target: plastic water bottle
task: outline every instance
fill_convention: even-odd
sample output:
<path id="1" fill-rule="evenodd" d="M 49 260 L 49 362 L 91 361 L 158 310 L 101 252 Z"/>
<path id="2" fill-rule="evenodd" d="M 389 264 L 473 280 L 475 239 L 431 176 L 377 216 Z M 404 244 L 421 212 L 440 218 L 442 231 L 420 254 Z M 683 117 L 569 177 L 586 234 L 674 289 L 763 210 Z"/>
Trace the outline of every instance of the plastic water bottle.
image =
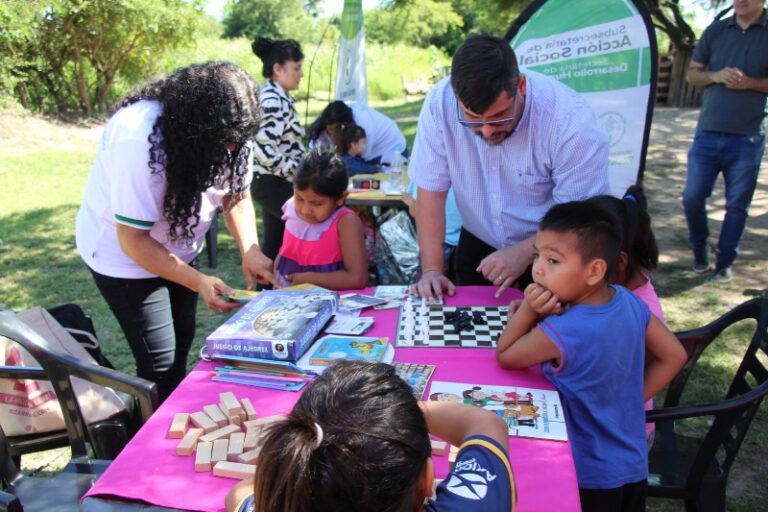
<path id="1" fill-rule="evenodd" d="M 403 149 L 398 146 L 393 149 L 393 156 L 390 165 L 389 185 L 391 190 L 405 191 L 404 182 L 404 174 L 406 161 L 402 154 Z"/>

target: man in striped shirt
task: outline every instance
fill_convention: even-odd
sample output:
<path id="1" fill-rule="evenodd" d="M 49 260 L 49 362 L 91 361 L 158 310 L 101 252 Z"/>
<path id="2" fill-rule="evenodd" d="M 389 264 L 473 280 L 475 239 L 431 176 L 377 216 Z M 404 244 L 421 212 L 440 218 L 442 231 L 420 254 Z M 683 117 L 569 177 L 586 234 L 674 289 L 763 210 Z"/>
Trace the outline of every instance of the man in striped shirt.
<path id="1" fill-rule="evenodd" d="M 418 185 L 418 212 L 416 217 L 421 255 L 422 276 L 415 288 L 420 295 L 430 297 L 454 294 L 455 286 L 442 272 L 442 245 L 445 228 L 445 200 L 448 189 L 453 187 L 463 225 L 455 260 L 456 284 L 467 285 L 495 284 L 499 294 L 514 284 L 522 289 L 530 280 L 529 266 L 533 260 L 533 241 L 539 221 L 552 205 L 608 192 L 608 137 L 598 127 L 590 107 L 576 92 L 553 79 L 534 72 L 520 73 L 514 52 L 504 39 L 481 35 L 471 37 L 460 47 L 453 59 L 451 76 L 439 82 L 426 98 L 420 114 L 409 170 L 410 179 Z"/>

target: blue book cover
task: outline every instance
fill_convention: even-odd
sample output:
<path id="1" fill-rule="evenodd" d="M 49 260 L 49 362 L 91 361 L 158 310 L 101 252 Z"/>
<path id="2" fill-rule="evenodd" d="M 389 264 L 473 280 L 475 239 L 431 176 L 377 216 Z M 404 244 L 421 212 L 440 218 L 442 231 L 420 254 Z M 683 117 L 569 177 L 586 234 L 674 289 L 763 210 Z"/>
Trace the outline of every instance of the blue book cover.
<path id="1" fill-rule="evenodd" d="M 206 338 L 206 351 L 209 356 L 224 355 L 283 360 L 296 361 L 311 344 L 334 314 L 338 305 L 338 293 L 323 289 L 311 290 L 276 290 L 264 291 L 242 307 Z"/>

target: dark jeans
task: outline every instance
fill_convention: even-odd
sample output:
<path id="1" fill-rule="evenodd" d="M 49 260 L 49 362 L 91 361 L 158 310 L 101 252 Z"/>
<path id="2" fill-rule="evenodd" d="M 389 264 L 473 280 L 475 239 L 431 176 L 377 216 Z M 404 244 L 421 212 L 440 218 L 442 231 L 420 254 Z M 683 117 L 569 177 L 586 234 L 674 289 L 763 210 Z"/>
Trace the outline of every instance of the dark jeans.
<path id="1" fill-rule="evenodd" d="M 739 242 L 745 227 L 749 208 L 757 182 L 759 169 L 765 146 L 765 137 L 757 135 L 753 136 L 706 131 L 697 131 L 688 155 L 688 168 L 686 185 L 683 194 L 683 203 L 689 231 L 689 241 L 694 250 L 706 249 L 709 232 L 706 208 L 706 200 L 712 193 L 717 176 L 722 171 L 725 185 L 726 213 L 719 235 L 717 250 L 717 266 L 721 268 L 730 266 L 738 255 Z"/>
<path id="2" fill-rule="evenodd" d="M 473 285 L 486 286 L 495 284 L 486 280 L 481 273 L 476 270 L 482 260 L 489 255 L 497 250 L 462 227 L 460 234 L 459 242 L 454 255 L 454 268 L 455 280 L 457 285 Z M 513 285 L 516 289 L 524 290 L 526 286 L 532 282 L 531 265 L 525 271 Z"/>
<path id="3" fill-rule="evenodd" d="M 260 205 L 262 213 L 262 225 L 261 234 L 262 240 L 260 247 L 263 253 L 273 261 L 277 255 L 282 245 L 285 224 L 282 218 L 282 206 L 293 194 L 293 185 L 284 179 L 269 175 L 255 175 L 251 184 L 251 196 Z"/>
<path id="4" fill-rule="evenodd" d="M 646 499 L 647 485 L 646 479 L 633 483 L 627 484 L 621 487 L 610 489 L 579 489 L 582 512 L 644 512 Z"/>
<path id="5" fill-rule="evenodd" d="M 135 279 L 114 278 L 91 271 L 97 286 L 119 323 L 136 361 L 138 376 L 157 383 L 160 401 L 164 400 L 186 375 L 186 363 L 195 332 L 195 320 L 198 294 L 185 287 L 161 278 Z"/>

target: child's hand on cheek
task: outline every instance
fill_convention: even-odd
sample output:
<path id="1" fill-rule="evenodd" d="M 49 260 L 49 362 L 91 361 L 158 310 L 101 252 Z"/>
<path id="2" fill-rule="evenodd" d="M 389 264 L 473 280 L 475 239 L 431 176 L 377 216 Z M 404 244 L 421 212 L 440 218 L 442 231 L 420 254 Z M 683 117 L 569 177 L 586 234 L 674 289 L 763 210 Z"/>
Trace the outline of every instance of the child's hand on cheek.
<path id="1" fill-rule="evenodd" d="M 525 289 L 525 299 L 527 304 L 540 316 L 546 316 L 554 314 L 561 314 L 562 308 L 558 296 L 546 288 L 536 283 L 532 283 Z"/>

